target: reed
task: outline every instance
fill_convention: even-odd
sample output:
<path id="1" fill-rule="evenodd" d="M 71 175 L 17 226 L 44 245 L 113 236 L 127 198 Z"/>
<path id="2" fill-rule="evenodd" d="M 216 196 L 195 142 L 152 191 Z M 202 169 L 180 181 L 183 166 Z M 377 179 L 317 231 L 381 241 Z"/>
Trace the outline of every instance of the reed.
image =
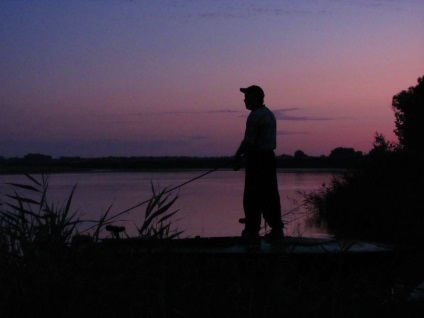
<path id="1" fill-rule="evenodd" d="M 329 254 L 304 256 L 300 255 L 263 255 L 252 253 L 246 255 L 203 253 L 137 253 L 130 249 L 110 248 L 101 244 L 91 244 L 88 249 L 74 250 L 69 253 L 50 253 L 65 251 L 82 221 L 70 207 L 76 187 L 74 187 L 63 205 L 48 203 L 48 176 L 42 176 L 40 181 L 28 175 L 29 184 L 10 184 L 13 193 L 6 196 L 7 200 L 0 202 L 0 252 L 11 257 L 0 257 L 0 304 L 0 311 L 4 317 L 50 316 L 54 317 L 99 316 L 142 317 L 216 317 L 222 315 L 236 317 L 324 316 L 335 317 L 384 316 L 388 313 L 399 313 L 411 317 L 412 310 L 403 299 L 391 299 L 390 289 L 393 285 L 392 277 L 400 278 L 406 271 L 410 275 L 411 258 L 404 261 L 404 268 L 398 268 L 398 259 L 387 259 L 384 255 L 380 261 L 371 261 L 367 258 L 353 258 L 347 253 L 336 256 Z M 137 228 L 141 239 L 161 239 L 178 237 L 183 231 L 174 230 L 172 220 L 178 212 L 172 208 L 179 196 L 171 196 L 167 189 L 157 190 L 152 186 L 152 196 L 146 206 L 143 219 Z M 92 235 L 95 240 L 100 240 L 102 230 L 107 223 L 110 207 L 100 219 Z M 424 260 L 415 263 L 417 279 L 421 279 Z M 61 255 L 60 259 L 39 256 L 53 255 Z M 350 249 L 348 240 L 343 248 Z"/>
<path id="2" fill-rule="evenodd" d="M 422 200 L 422 181 L 423 171 L 421 162 L 402 153 L 395 152 L 370 156 L 364 159 L 358 167 L 349 170 L 331 181 L 329 185 L 304 195 L 306 206 L 316 217 L 318 221 L 325 223 L 329 231 L 339 238 L 377 241 L 390 244 L 422 247 L 424 221 L 420 208 Z"/>
<path id="3" fill-rule="evenodd" d="M 59 254 L 70 244 L 72 238 L 76 233 L 77 229 L 77 225 L 81 222 L 77 216 L 77 212 L 71 212 L 71 204 L 76 186 L 74 186 L 65 203 L 61 205 L 52 203 L 48 201 L 49 175 L 41 175 L 40 181 L 30 175 L 26 175 L 30 183 L 11 183 L 7 184 L 11 187 L 12 194 L 5 194 L 6 199 L 2 203 L 0 213 L 1 222 L 0 231 L 1 244 L 3 250 L 13 255 L 23 257 L 30 257 L 37 253 L 44 252 Z"/>
<path id="4" fill-rule="evenodd" d="M 137 228 L 140 238 L 145 239 L 170 239 L 177 238 L 184 232 L 177 229 L 172 229 L 172 218 L 179 210 L 170 211 L 170 209 L 179 197 L 178 195 L 171 197 L 167 187 L 157 192 L 154 187 L 153 183 L 151 183 L 152 196 L 147 205 L 145 210 L 143 223 Z"/>
<path id="5" fill-rule="evenodd" d="M 74 185 L 66 200 L 61 204 L 52 203 L 49 199 L 49 175 L 42 174 L 38 179 L 30 175 L 26 175 L 27 182 L 17 183 L 9 183 L 11 194 L 4 194 L 5 199 L 0 202 L 0 252 L 17 257 L 32 257 L 41 253 L 46 253 L 59 255 L 64 253 L 76 237 L 80 237 L 81 232 L 79 227 L 88 221 L 80 219 L 77 211 L 71 211 L 72 202 L 77 185 Z M 155 190 L 152 182 L 152 197 L 146 201 L 147 205 L 144 214 L 144 219 L 137 228 L 140 239 L 174 239 L 184 232 L 174 228 L 172 219 L 179 210 L 170 210 L 178 198 L 178 195 L 172 197 L 167 188 Z M 106 226 L 112 223 L 108 218 L 112 205 L 97 221 L 90 221 L 95 223 L 93 231 L 87 235 L 91 241 L 98 242 L 102 240 L 101 234 Z"/>

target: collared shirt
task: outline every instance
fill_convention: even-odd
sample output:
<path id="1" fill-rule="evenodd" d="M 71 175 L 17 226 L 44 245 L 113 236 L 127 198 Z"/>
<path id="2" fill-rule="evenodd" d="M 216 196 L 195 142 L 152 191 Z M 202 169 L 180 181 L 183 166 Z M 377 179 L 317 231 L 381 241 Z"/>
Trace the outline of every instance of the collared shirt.
<path id="1" fill-rule="evenodd" d="M 246 124 L 246 128 L 244 138 L 242 143 L 247 151 L 273 151 L 276 147 L 276 120 L 274 115 L 266 106 L 262 106 L 250 112 Z"/>

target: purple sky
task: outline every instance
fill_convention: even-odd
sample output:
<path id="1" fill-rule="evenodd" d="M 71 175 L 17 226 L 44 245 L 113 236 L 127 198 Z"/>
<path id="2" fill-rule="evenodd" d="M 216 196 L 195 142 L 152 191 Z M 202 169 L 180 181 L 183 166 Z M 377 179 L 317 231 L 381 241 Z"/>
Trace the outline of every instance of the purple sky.
<path id="1" fill-rule="evenodd" d="M 102 156 L 152 156 L 165 155 L 222 156 L 233 155 L 242 138 L 247 114 L 239 88 L 254 84 L 262 86 L 266 94 L 265 104 L 274 111 L 278 120 L 278 141 L 277 154 L 292 154 L 299 148 L 309 155 L 327 155 L 336 147 L 350 147 L 366 152 L 371 149 L 374 133 L 378 131 L 394 142 L 394 116 L 390 105 L 393 95 L 416 84 L 417 78 L 424 75 L 424 0 L 340 0 L 258 1 L 154 0 L 31 1 L 1 0 L 0 9 L 0 157 L 22 156 L 28 153 L 45 153 L 54 157 L 67 156 L 97 157 Z"/>

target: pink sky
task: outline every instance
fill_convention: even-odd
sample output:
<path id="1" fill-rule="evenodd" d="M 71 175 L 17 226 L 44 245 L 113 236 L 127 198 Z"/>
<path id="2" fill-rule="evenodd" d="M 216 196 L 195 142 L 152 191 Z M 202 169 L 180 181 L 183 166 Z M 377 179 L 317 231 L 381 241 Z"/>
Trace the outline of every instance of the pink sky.
<path id="1" fill-rule="evenodd" d="M 417 78 L 424 75 L 424 2 L 419 0 L 309 1 L 133 1 L 7 1 L 0 2 L 0 157 L 22 156 L 28 153 L 42 153 L 54 156 L 152 156 L 165 155 L 222 156 L 233 155 L 242 138 L 247 114 L 239 88 L 255 84 L 264 88 L 266 105 L 275 112 L 278 120 L 278 141 L 277 154 L 292 154 L 299 149 L 310 155 L 328 155 L 335 147 L 350 147 L 366 152 L 371 149 L 375 131 L 394 141 L 394 116 L 390 105 L 393 95 L 416 84 Z"/>

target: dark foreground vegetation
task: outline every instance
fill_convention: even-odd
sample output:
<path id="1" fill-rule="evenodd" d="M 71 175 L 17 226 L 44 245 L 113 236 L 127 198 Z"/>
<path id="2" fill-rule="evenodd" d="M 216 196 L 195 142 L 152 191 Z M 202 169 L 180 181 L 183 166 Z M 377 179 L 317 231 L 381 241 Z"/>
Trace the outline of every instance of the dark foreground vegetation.
<path id="1" fill-rule="evenodd" d="M 395 96 L 393 104 L 399 143 L 387 142 L 382 135 L 376 133 L 373 151 L 349 168 L 344 176 L 334 180 L 330 186 L 305 196 L 306 202 L 341 240 L 370 239 L 393 244 L 392 252 L 353 254 L 347 249 L 340 253 L 299 254 L 285 253 L 264 254 L 253 251 L 241 254 L 203 253 L 196 250 L 175 252 L 170 242 L 186 242 L 180 238 L 181 231 L 172 227 L 172 220 L 177 212 L 171 209 L 177 197 L 170 197 L 165 190 L 153 191 L 151 199 L 147 201 L 144 218 L 137 226 L 139 235 L 134 238 L 113 238 L 103 239 L 106 227 L 113 228 L 113 218 L 106 213 L 86 232 L 79 227 L 83 222 L 71 208 L 73 190 L 64 204 L 51 203 L 48 196 L 48 177 L 44 176 L 40 179 L 29 176 L 29 184 L 10 184 L 11 192 L 3 194 L 0 203 L 0 317 L 204 317 L 394 317 L 422 317 L 424 313 L 424 291 L 416 288 L 424 281 L 423 181 L 424 137 L 423 93 L 424 77 L 416 86 Z"/>
<path id="2" fill-rule="evenodd" d="M 424 279 L 422 271 L 424 260 L 418 250 L 395 249 L 391 252 L 350 254 L 348 244 L 342 253 L 292 254 L 290 244 L 286 247 L 287 253 L 259 253 L 254 247 L 245 253 L 215 253 L 211 248 L 228 244 L 230 239 L 223 239 L 211 247 L 207 239 L 177 239 L 182 232 L 173 228 L 172 218 L 178 213 L 171 208 L 178 196 L 167 195 L 165 190 L 153 191 L 151 199 L 146 202 L 144 217 L 137 225 L 139 236 L 132 238 L 105 238 L 105 228 L 113 227 L 113 218 L 106 212 L 89 231 L 81 231 L 80 226 L 84 223 L 72 209 L 73 189 L 64 204 L 50 203 L 48 189 L 48 177 L 36 178 L 29 176 L 28 183 L 10 185 L 11 192 L 5 194 L 0 206 L 0 311 L 3 317 L 183 317 L 272 317 L 290 315 L 297 317 L 356 317 L 365 316 L 382 317 L 395 314 L 418 318 L 424 307 L 421 301 L 413 300 L 411 294 Z M 176 244 L 184 248 L 176 251 Z"/>
<path id="3" fill-rule="evenodd" d="M 178 197 L 152 189 L 152 198 L 146 202 L 144 218 L 136 225 L 139 235 L 133 238 L 126 238 L 120 232 L 118 240 L 104 230 L 112 228 L 114 217 L 104 213 L 87 232 L 80 227 L 85 223 L 72 208 L 73 189 L 64 204 L 50 201 L 47 175 L 40 178 L 28 177 L 28 183 L 10 184 L 10 192 L 4 193 L 0 204 L 0 311 L 3 317 L 215 317 L 220 316 L 241 317 L 310 316 L 345 317 L 401 315 L 412 317 L 422 314 L 423 302 L 411 298 L 412 293 L 424 279 L 422 271 L 424 260 L 420 251 L 400 249 L 393 252 L 350 254 L 348 246 L 342 253 L 292 254 L 288 245 L 286 253 L 262 254 L 253 249 L 245 253 L 218 253 L 211 250 L 205 239 L 194 239 L 197 249 L 174 250 L 174 242 L 188 247 L 188 240 L 179 238 L 182 232 L 173 228 L 172 220 L 177 212 L 171 207 Z"/>
<path id="4" fill-rule="evenodd" d="M 164 248 L 163 252 L 138 252 L 135 243 L 130 250 L 127 243 L 123 240 L 83 246 L 79 248 L 70 248 L 62 255 L 40 255 L 25 264 L 2 264 L 0 275 L 2 286 L 0 293 L 0 309 L 3 317 L 161 317 L 280 317 L 284 316 L 307 317 L 421 317 L 423 306 L 421 302 L 411 301 L 408 297 L 422 278 L 415 274 L 420 272 L 424 264 L 411 255 L 341 255 L 243 254 L 174 253 Z"/>
<path id="5" fill-rule="evenodd" d="M 309 206 L 316 212 L 318 217 L 325 222 L 333 233 L 342 238 L 368 239 L 395 244 L 424 247 L 424 207 L 423 203 L 424 191 L 424 76 L 418 80 L 417 85 L 399 93 L 393 97 L 393 109 L 395 113 L 396 134 L 399 140 L 397 143 L 387 141 L 381 134 L 376 133 L 374 144 L 374 148 L 367 157 L 363 159 L 359 165 L 347 171 L 342 178 L 334 179 L 331 185 L 306 196 Z"/>

